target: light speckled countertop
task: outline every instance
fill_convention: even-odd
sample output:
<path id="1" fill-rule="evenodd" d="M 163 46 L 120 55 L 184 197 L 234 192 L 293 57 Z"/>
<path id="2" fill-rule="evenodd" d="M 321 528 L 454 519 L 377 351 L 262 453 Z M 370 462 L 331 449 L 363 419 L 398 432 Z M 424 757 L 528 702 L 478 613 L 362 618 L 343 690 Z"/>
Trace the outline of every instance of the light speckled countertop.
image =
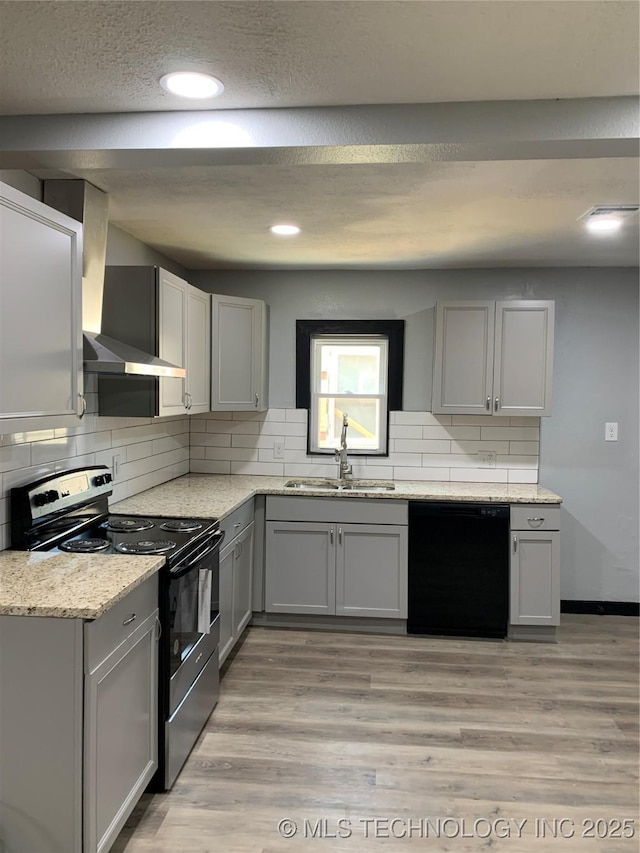
<path id="1" fill-rule="evenodd" d="M 562 498 L 539 485 L 395 481 L 395 490 L 388 492 L 331 492 L 306 489 L 302 492 L 283 486 L 294 478 L 286 478 L 265 476 L 199 474 L 188 474 L 119 502 L 110 508 L 115 512 L 137 514 L 213 517 L 222 518 L 255 494 L 328 497 L 335 499 L 357 499 L 361 498 L 515 503 L 536 504 L 561 504 Z"/>
<path id="2" fill-rule="evenodd" d="M 0 615 L 30 616 L 96 619 L 133 589 L 155 573 L 165 562 L 165 557 L 92 554 L 65 554 L 52 552 L 2 551 L 0 555 Z"/>

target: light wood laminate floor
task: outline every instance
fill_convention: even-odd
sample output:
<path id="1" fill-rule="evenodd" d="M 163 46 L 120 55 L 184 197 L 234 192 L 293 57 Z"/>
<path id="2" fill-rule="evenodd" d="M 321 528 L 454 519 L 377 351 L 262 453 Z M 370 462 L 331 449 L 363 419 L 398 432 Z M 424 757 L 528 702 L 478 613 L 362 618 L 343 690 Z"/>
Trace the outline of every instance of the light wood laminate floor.
<path id="1" fill-rule="evenodd" d="M 353 634 L 252 628 L 222 679 L 220 701 L 171 793 L 144 797 L 112 849 L 118 853 L 296 853 L 300 851 L 482 851 L 610 853 L 638 851 L 638 618 L 565 615 L 556 645 Z"/>

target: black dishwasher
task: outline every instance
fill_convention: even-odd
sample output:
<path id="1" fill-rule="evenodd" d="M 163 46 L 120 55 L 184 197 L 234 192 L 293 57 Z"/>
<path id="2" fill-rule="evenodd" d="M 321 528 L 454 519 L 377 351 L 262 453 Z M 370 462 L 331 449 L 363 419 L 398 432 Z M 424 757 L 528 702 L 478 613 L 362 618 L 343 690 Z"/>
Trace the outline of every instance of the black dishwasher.
<path id="1" fill-rule="evenodd" d="M 509 507 L 504 505 L 467 503 L 411 501 L 409 505 L 408 633 L 502 638 L 506 636 L 508 619 L 509 527 Z"/>

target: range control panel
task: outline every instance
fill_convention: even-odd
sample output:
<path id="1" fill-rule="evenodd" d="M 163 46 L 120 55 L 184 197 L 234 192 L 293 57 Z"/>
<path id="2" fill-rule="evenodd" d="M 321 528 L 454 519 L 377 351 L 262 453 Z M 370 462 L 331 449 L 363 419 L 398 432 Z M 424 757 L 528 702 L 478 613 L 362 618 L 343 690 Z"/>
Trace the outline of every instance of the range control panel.
<path id="1" fill-rule="evenodd" d="M 28 501 L 32 519 L 36 520 L 59 510 L 72 508 L 98 497 L 111 495 L 112 474 L 106 466 L 97 466 L 76 471 L 68 471 L 59 475 L 54 475 L 32 486 L 28 493 Z"/>

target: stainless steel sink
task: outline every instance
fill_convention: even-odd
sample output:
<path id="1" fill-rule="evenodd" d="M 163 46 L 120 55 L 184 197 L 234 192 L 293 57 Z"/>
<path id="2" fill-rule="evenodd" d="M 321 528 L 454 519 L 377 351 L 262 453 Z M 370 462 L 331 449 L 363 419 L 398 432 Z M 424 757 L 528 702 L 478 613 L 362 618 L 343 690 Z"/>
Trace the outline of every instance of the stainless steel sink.
<path id="1" fill-rule="evenodd" d="M 301 491 L 354 492 L 387 492 L 395 490 L 395 485 L 391 483 L 378 482 L 362 480 L 343 480 L 339 481 L 303 479 L 305 480 L 292 480 L 285 483 L 285 488 L 289 488 Z"/>

